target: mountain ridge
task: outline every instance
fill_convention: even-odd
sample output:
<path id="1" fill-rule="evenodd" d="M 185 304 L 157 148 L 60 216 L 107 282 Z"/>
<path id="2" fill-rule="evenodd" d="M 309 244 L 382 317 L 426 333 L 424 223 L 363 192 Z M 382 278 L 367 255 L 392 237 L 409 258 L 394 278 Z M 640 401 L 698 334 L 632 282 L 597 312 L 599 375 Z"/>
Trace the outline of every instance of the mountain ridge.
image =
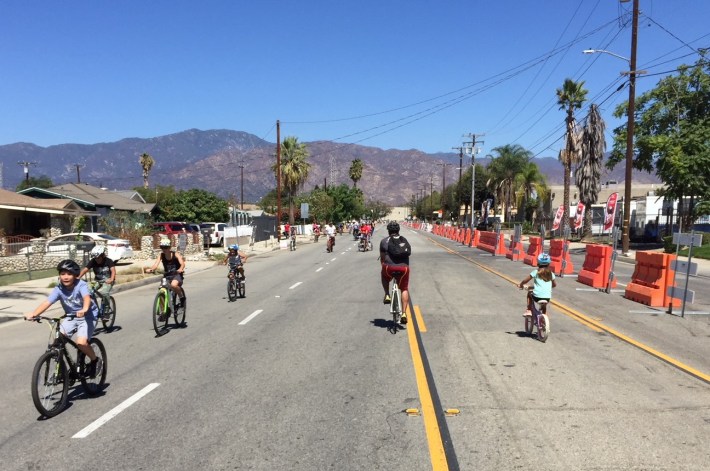
<path id="1" fill-rule="evenodd" d="M 149 175 L 149 184 L 172 185 L 179 189 L 201 188 L 225 198 L 239 198 L 243 164 L 244 201 L 256 201 L 276 186 L 272 169 L 276 145 L 246 132 L 223 129 L 211 130 L 188 129 L 177 133 L 149 138 L 128 137 L 117 141 L 92 144 L 60 144 L 44 147 L 32 143 L 20 142 L 0 146 L 0 160 L 4 165 L 3 188 L 14 189 L 24 176 L 21 163 L 31 161 L 30 176 L 36 177 L 46 175 L 56 184 L 77 182 L 77 164 L 81 182 L 117 190 L 128 189 L 143 185 L 142 170 L 138 162 L 139 156 L 146 151 L 157 161 Z M 423 189 L 442 191 L 442 164 L 447 164 L 447 186 L 458 179 L 459 154 L 441 152 L 430 154 L 417 150 L 384 149 L 356 144 L 345 144 L 328 141 L 306 141 L 311 169 L 303 190 L 310 191 L 314 186 L 335 183 L 353 185 L 347 173 L 353 159 L 360 159 L 363 163 L 363 176 L 358 185 L 368 199 L 380 200 L 392 205 L 403 204 Z M 563 167 L 555 157 L 544 157 L 533 160 L 547 177 L 549 185 L 562 184 Z M 604 169 L 602 179 L 622 181 L 624 177 L 623 164 L 610 172 Z M 634 183 L 657 183 L 658 179 L 646 172 L 634 172 Z M 477 157 L 476 163 L 486 164 L 490 159 Z M 470 159 L 464 156 L 463 167 L 470 165 Z"/>

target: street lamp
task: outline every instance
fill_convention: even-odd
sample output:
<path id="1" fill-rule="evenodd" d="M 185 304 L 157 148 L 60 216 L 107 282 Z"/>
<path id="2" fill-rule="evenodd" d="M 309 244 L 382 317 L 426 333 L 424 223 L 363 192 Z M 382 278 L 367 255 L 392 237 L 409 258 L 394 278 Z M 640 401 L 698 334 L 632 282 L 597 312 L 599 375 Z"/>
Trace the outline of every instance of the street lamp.
<path id="1" fill-rule="evenodd" d="M 636 76 L 646 71 L 636 71 L 637 32 L 638 28 L 639 4 L 639 0 L 633 0 L 632 34 L 631 51 L 631 59 L 606 50 L 596 49 L 589 49 L 582 51 L 586 54 L 601 53 L 605 53 L 621 59 L 627 61 L 629 65 L 629 71 L 621 74 L 629 74 L 629 95 L 627 113 L 628 117 L 627 126 L 627 134 L 625 168 L 624 216 L 622 232 L 622 254 L 627 255 L 629 250 L 631 200 L 632 169 L 633 167 L 633 144 L 635 101 L 635 84 Z"/>

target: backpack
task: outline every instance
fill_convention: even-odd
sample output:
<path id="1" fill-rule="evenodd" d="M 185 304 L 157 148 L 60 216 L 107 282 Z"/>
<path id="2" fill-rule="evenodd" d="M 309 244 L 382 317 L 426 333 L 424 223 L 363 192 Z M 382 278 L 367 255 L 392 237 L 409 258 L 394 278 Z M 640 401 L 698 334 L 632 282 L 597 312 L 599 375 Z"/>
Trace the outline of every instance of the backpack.
<path id="1" fill-rule="evenodd" d="M 399 239 L 391 236 L 388 239 L 387 252 L 390 257 L 394 262 L 398 262 L 405 259 L 411 255 L 411 246 L 407 240 L 403 236 L 399 236 Z"/>

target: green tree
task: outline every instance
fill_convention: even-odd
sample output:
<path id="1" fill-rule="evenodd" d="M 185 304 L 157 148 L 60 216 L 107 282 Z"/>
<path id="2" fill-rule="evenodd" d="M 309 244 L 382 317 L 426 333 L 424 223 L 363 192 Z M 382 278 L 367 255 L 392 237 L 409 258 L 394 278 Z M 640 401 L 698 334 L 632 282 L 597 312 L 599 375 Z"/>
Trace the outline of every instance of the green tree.
<path id="1" fill-rule="evenodd" d="M 365 203 L 364 210 L 365 214 L 371 215 L 374 221 L 380 219 L 384 217 L 392 211 L 392 207 L 386 203 L 379 200 L 370 200 Z"/>
<path id="2" fill-rule="evenodd" d="M 30 177 L 24 181 L 24 179 L 16 186 L 16 191 L 20 191 L 25 189 L 34 187 L 39 188 L 50 188 L 54 186 L 52 180 L 47 175 L 43 175 L 39 177 Z"/>
<path id="3" fill-rule="evenodd" d="M 353 183 L 354 188 L 357 188 L 357 182 L 362 178 L 363 170 L 363 162 L 359 159 L 353 160 L 349 170 L 349 176 Z"/>
<path id="4" fill-rule="evenodd" d="M 149 185 L 148 182 L 148 177 L 151 170 L 155 163 L 155 159 L 147 153 L 143 153 L 139 158 L 139 163 L 142 169 L 143 181 L 143 187 L 147 189 Z"/>
<path id="5" fill-rule="evenodd" d="M 200 189 L 191 189 L 177 192 L 173 197 L 165 201 L 161 207 L 161 218 L 164 220 L 172 220 L 190 222 L 202 222 L 206 221 L 225 222 L 229 220 L 229 211 L 227 202 L 214 194 Z"/>
<path id="6" fill-rule="evenodd" d="M 520 209 L 518 212 L 518 220 L 532 222 L 536 212 L 538 209 L 536 196 L 540 185 L 545 185 L 545 177 L 540 171 L 537 165 L 533 162 L 529 162 L 524 165 L 520 171 L 515 177 L 514 185 L 516 189 L 517 203 Z M 536 204 L 529 204 L 534 201 Z"/>
<path id="7" fill-rule="evenodd" d="M 575 173 L 576 184 L 579 189 L 580 200 L 586 208 L 582 234 L 582 238 L 590 237 L 592 232 L 592 204 L 596 203 L 601 189 L 601 172 L 604 155 L 606 150 L 605 129 L 605 123 L 600 114 L 596 104 L 591 104 L 582 132 L 581 147 L 581 158 Z"/>
<path id="8" fill-rule="evenodd" d="M 690 227 L 696 215 L 694 202 L 699 199 L 704 200 L 710 199 L 710 62 L 702 57 L 692 66 L 681 66 L 676 74 L 661 79 L 656 86 L 636 99 L 635 116 L 634 148 L 635 152 L 634 165 L 636 169 L 655 173 L 666 185 L 661 194 L 672 199 L 690 198 L 689 211 L 682 211 L 683 227 Z M 612 168 L 625 159 L 626 139 L 626 125 L 615 128 L 613 149 L 607 167 Z M 615 117 L 627 116 L 628 103 L 621 103 L 614 112 Z"/>
<path id="9" fill-rule="evenodd" d="M 464 212 L 463 219 L 466 220 L 470 210 L 471 196 L 471 191 L 472 167 L 467 167 L 459 181 L 456 185 L 456 192 L 457 206 L 455 210 L 457 217 L 460 211 L 460 206 L 464 206 Z M 487 184 L 489 177 L 489 173 L 487 168 L 480 164 L 475 164 L 475 199 L 474 203 L 479 209 L 483 200 L 491 197 L 492 195 L 488 189 Z M 473 213 L 476 214 L 476 208 L 473 208 Z"/>
<path id="10" fill-rule="evenodd" d="M 281 146 L 281 177 L 283 186 L 288 193 L 289 199 L 289 224 L 294 225 L 294 199 L 298 191 L 304 184 L 308 176 L 311 165 L 308 161 L 308 151 L 305 144 L 298 142 L 298 137 L 290 136 L 285 138 Z M 277 163 L 273 163 L 272 170 L 277 173 Z"/>
<path id="11" fill-rule="evenodd" d="M 576 82 L 568 78 L 564 82 L 562 88 L 556 89 L 559 109 L 565 110 L 566 114 L 565 123 L 566 123 L 565 146 L 559 153 L 559 159 L 562 163 L 564 168 L 563 185 L 563 216 L 561 228 L 563 233 L 569 227 L 570 185 L 572 166 L 578 162 L 580 151 L 580 136 L 574 116 L 575 110 L 580 109 L 586 100 L 587 90 L 583 88 L 584 81 Z"/>
<path id="12" fill-rule="evenodd" d="M 327 220 L 332 213 L 335 206 L 335 203 L 333 197 L 329 195 L 327 191 L 319 188 L 317 188 L 312 191 L 308 197 L 308 200 L 310 212 L 315 222 L 322 223 L 327 222 Z"/>
<path id="13" fill-rule="evenodd" d="M 515 183 L 517 175 L 522 172 L 532 158 L 532 153 L 521 146 L 516 144 L 507 144 L 509 145 L 500 146 L 493 149 L 492 159 L 487 168 L 489 174 L 488 181 L 488 186 L 497 196 L 497 201 L 502 202 L 503 205 L 506 224 L 511 221 L 510 210 L 513 202 L 515 190 Z"/>
<path id="14" fill-rule="evenodd" d="M 354 188 L 350 188 L 345 184 L 336 185 L 332 185 L 327 188 L 326 192 L 333 200 L 333 206 L 327 218 L 336 223 L 361 217 L 365 212 L 365 208 L 361 190 Z"/>

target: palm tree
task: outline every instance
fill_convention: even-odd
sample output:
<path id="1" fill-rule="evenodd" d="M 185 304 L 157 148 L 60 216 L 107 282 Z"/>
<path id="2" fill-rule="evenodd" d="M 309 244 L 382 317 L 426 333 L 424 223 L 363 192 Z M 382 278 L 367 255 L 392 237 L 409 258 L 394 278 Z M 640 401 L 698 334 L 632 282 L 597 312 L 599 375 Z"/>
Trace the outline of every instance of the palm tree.
<path id="1" fill-rule="evenodd" d="M 307 160 L 309 155 L 305 144 L 298 142 L 298 137 L 290 136 L 285 138 L 281 146 L 281 175 L 283 184 L 289 195 L 289 224 L 294 225 L 294 211 L 293 200 L 298 191 L 304 184 L 308 176 L 311 165 Z M 277 165 L 275 162 L 271 169 L 276 173 L 277 169 Z"/>
<path id="2" fill-rule="evenodd" d="M 355 188 L 357 188 L 357 182 L 362 178 L 363 168 L 363 164 L 360 159 L 356 159 L 352 161 L 349 171 L 349 176 L 353 183 Z"/>
<path id="3" fill-rule="evenodd" d="M 545 177 L 540 171 L 537 165 L 532 162 L 528 162 L 516 176 L 514 184 L 519 197 L 518 206 L 523 210 L 518 212 L 519 220 L 526 220 L 528 203 L 533 199 L 533 195 L 537 195 L 537 191 L 540 185 L 545 185 Z"/>
<path id="4" fill-rule="evenodd" d="M 142 153 L 139 159 L 139 163 L 142 168 L 142 173 L 144 182 L 143 185 L 146 190 L 148 186 L 148 175 L 156 161 L 147 153 Z"/>
<path id="5" fill-rule="evenodd" d="M 575 173 L 576 181 L 580 195 L 580 200 L 586 208 L 582 237 L 590 237 L 592 230 L 592 216 L 591 205 L 596 203 L 601 188 L 600 183 L 603 156 L 606 149 L 606 141 L 604 135 L 605 123 L 601 116 L 597 104 L 591 104 L 583 130 L 581 142 L 581 157 L 579 165 Z"/>
<path id="6" fill-rule="evenodd" d="M 568 78 L 564 82 L 562 87 L 556 90 L 558 101 L 559 109 L 566 110 L 566 139 L 565 148 L 559 152 L 559 159 L 562 163 L 564 168 L 564 181 L 563 216 L 561 229 L 563 233 L 569 226 L 569 192 L 571 171 L 572 165 L 577 163 L 579 159 L 580 143 L 580 137 L 574 116 L 574 111 L 581 108 L 586 98 L 587 90 L 583 88 L 584 81 L 576 82 Z"/>
<path id="7" fill-rule="evenodd" d="M 497 201 L 502 201 L 504 206 L 505 222 L 510 222 L 510 208 L 512 207 L 516 176 L 523 171 L 532 158 L 532 153 L 521 146 L 516 144 L 509 144 L 492 149 L 497 155 L 490 156 L 493 158 L 487 167 L 490 174 L 488 185 L 497 195 Z"/>

